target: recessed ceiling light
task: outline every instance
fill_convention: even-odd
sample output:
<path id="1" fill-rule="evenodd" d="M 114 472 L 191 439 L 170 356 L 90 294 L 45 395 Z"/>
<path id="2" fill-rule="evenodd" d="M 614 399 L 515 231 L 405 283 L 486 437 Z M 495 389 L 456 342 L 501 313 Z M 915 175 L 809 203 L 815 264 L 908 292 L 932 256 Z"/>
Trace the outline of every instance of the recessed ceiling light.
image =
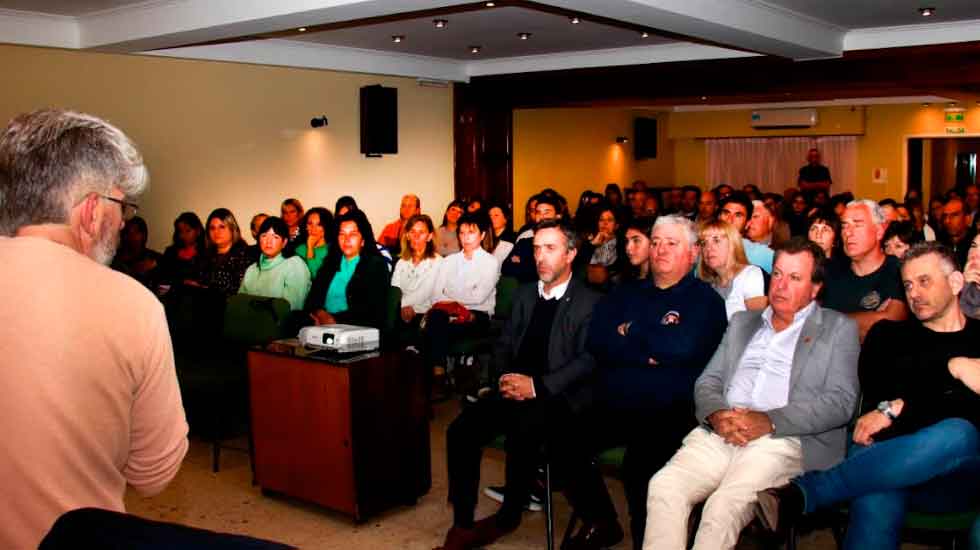
<path id="1" fill-rule="evenodd" d="M 394 43 L 399 43 L 404 41 L 406 36 L 402 35 L 393 35 L 391 38 Z"/>
<path id="2" fill-rule="evenodd" d="M 645 31 L 640 34 L 641 38 L 649 38 L 650 34 L 647 32 Z"/>
<path id="3" fill-rule="evenodd" d="M 481 50 L 481 46 L 477 45 L 472 45 L 468 47 L 470 51 L 470 53 L 475 54 L 479 53 Z"/>
<path id="4" fill-rule="evenodd" d="M 572 24 L 578 24 L 581 22 L 580 18 L 576 17 L 572 17 L 571 16 L 570 21 Z"/>
<path id="5" fill-rule="evenodd" d="M 306 32 L 307 30 L 307 28 L 305 27 L 299 27 L 297 30 L 300 32 Z"/>
<path id="6" fill-rule="evenodd" d="M 524 32 L 519 32 L 521 33 L 517 33 L 517 37 L 522 40 L 528 40 L 532 35 L 532 33 Z"/>
<path id="7" fill-rule="evenodd" d="M 957 102 L 949 102 L 947 103 L 947 107 L 953 108 L 958 106 Z"/>
<path id="8" fill-rule="evenodd" d="M 491 8 L 495 6 L 496 5 L 495 2 L 489 1 L 487 2 L 485 2 L 485 6 L 489 8 Z"/>
<path id="9" fill-rule="evenodd" d="M 702 96 L 699 98 L 703 101 L 706 101 L 708 99 L 707 96 Z"/>
<path id="10" fill-rule="evenodd" d="M 433 23 L 436 28 L 444 28 L 448 25 L 448 21 L 444 19 L 436 19 L 432 21 L 434 22 Z"/>
<path id="11" fill-rule="evenodd" d="M 922 107 L 926 107 L 927 108 L 931 106 L 931 104 L 927 102 L 923 102 L 925 103 L 922 103 Z"/>
<path id="12" fill-rule="evenodd" d="M 936 8 L 934 7 L 922 7 L 924 8 L 919 8 L 918 10 L 921 16 L 925 17 L 929 17 L 935 14 Z"/>

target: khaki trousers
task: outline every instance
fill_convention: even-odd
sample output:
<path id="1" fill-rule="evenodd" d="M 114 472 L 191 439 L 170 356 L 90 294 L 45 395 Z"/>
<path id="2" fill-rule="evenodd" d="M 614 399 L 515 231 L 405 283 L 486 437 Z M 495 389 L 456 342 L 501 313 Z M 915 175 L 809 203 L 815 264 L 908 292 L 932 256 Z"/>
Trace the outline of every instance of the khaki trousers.
<path id="1" fill-rule="evenodd" d="M 692 507 L 701 502 L 705 502 L 693 548 L 697 550 L 718 550 L 735 548 L 741 530 L 752 520 L 757 491 L 784 484 L 802 472 L 802 453 L 799 439 L 795 437 L 774 438 L 767 435 L 753 441 L 744 447 L 727 444 L 721 437 L 701 427 L 697 427 L 685 437 L 681 447 L 670 460 L 650 481 L 647 503 L 647 518 L 643 550 L 685 550 L 688 520 Z"/>

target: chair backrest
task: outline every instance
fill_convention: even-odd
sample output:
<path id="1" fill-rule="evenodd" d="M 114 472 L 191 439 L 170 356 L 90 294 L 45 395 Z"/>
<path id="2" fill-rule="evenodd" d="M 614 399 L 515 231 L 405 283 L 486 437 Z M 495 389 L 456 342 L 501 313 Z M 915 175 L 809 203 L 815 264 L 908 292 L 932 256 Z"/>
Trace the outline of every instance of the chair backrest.
<path id="1" fill-rule="evenodd" d="M 225 311 L 223 336 L 225 340 L 232 343 L 246 346 L 266 344 L 274 340 L 285 337 L 285 329 L 291 310 L 289 302 L 281 298 L 273 298 L 244 294 L 238 294 L 229 298 Z"/>
<path id="2" fill-rule="evenodd" d="M 400 315 L 402 292 L 399 286 L 389 286 L 387 292 L 387 303 L 385 321 L 384 332 L 388 334 L 392 334 L 398 322 Z"/>
<path id="3" fill-rule="evenodd" d="M 513 296 L 515 291 L 519 285 L 518 279 L 511 277 L 500 277 L 496 286 L 496 296 L 494 317 L 500 319 L 506 319 L 510 317 L 513 304 Z"/>

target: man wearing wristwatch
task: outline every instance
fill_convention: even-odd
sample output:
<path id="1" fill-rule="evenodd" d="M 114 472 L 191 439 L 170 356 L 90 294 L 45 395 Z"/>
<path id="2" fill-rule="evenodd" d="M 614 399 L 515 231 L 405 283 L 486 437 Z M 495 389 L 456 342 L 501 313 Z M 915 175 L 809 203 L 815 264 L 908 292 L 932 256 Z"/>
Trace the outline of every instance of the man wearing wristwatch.
<path id="1" fill-rule="evenodd" d="M 752 519 L 757 490 L 784 483 L 805 470 L 830 468 L 843 459 L 846 445 L 846 426 L 857 400 L 858 329 L 855 322 L 844 314 L 823 308 L 815 300 L 822 285 L 824 254 L 817 244 L 796 236 L 776 249 L 769 294 L 770 306 L 764 310 L 735 313 L 719 347 L 694 386 L 696 417 L 701 424 L 685 436 L 681 447 L 649 483 L 644 549 L 682 550 L 687 547 L 688 518 L 694 505 L 705 502 L 693 548 L 705 550 L 731 549 L 736 545 L 741 531 Z"/>
<path id="2" fill-rule="evenodd" d="M 769 528 L 783 532 L 803 515 L 850 499 L 849 524 L 844 547 L 849 549 L 898 548 L 906 511 L 948 512 L 973 510 L 980 501 L 980 437 L 976 428 L 980 415 L 980 397 L 964 384 L 963 362 L 980 357 L 980 321 L 964 317 L 957 298 L 965 282 L 949 249 L 933 241 L 915 244 L 902 259 L 901 274 L 906 296 L 916 320 L 878 322 L 868 333 L 859 361 L 859 373 L 863 394 L 863 415 L 857 420 L 848 459 L 830 470 L 808 472 L 782 487 L 760 492 L 757 514 Z"/>

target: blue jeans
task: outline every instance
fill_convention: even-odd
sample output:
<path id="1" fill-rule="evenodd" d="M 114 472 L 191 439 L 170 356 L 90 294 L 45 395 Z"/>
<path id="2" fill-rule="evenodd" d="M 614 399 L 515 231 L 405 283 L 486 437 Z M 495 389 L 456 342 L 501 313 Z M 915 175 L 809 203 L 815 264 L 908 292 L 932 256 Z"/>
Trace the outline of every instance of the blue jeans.
<path id="1" fill-rule="evenodd" d="M 934 512 L 949 512 L 967 509 L 976 502 L 980 479 L 980 435 L 973 424 L 963 419 L 950 418 L 911 434 L 867 446 L 853 445 L 846 460 L 830 470 L 808 472 L 793 481 L 803 491 L 806 513 L 851 499 L 849 526 L 845 543 L 845 549 L 898 549 L 906 509 Z"/>

